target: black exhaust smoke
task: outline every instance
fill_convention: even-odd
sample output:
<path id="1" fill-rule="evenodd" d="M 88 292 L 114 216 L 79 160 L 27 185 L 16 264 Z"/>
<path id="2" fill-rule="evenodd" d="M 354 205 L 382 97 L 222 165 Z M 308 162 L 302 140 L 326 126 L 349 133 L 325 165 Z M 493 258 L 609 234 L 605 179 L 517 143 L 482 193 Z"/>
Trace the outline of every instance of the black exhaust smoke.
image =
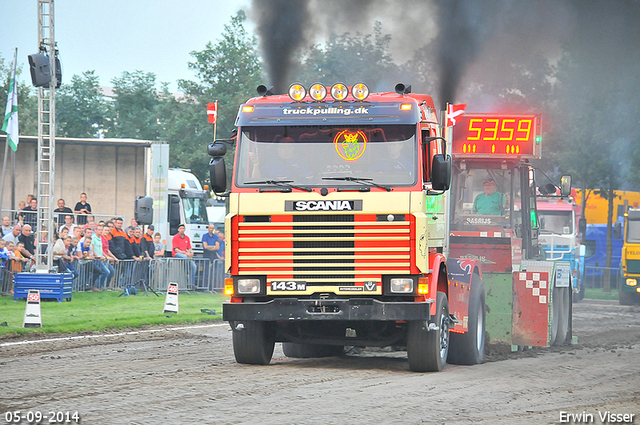
<path id="1" fill-rule="evenodd" d="M 298 64 L 297 54 L 306 44 L 306 34 L 310 29 L 309 22 L 309 0 L 252 0 L 252 13 L 259 39 L 259 47 L 264 60 L 269 80 L 269 84 L 274 86 L 274 93 L 284 93 L 288 87 L 290 74 L 291 76 Z"/>

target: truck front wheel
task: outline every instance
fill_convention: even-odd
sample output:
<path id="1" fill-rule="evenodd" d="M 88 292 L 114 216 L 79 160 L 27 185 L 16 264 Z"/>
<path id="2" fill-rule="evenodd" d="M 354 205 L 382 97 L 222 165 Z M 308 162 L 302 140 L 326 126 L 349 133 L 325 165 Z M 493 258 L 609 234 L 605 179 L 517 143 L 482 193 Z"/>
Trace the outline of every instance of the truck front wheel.
<path id="1" fill-rule="evenodd" d="M 622 305 L 632 305 L 634 302 L 634 293 L 630 292 L 623 291 L 621 286 L 619 292 L 619 304 Z"/>
<path id="2" fill-rule="evenodd" d="M 441 371 L 445 366 L 449 348 L 449 310 L 446 294 L 438 291 L 437 295 L 436 312 L 433 329 L 429 330 L 429 323 L 426 321 L 412 321 L 408 322 L 407 351 L 410 370 L 417 372 L 430 372 Z"/>
<path id="3" fill-rule="evenodd" d="M 282 345 L 285 356 L 293 358 L 317 358 L 339 356 L 343 354 L 344 348 L 343 346 L 307 344 L 284 342 Z"/>
<path id="4" fill-rule="evenodd" d="M 259 321 L 243 321 L 231 323 L 234 354 L 237 362 L 243 364 L 247 364 L 266 365 L 270 363 L 273 354 L 275 343 L 275 334 L 273 324 L 269 322 Z"/>
<path id="5" fill-rule="evenodd" d="M 486 316 L 485 307 L 485 296 L 484 285 L 481 279 L 478 275 L 474 274 L 472 277 L 469 306 L 469 312 L 468 331 L 463 334 L 452 333 L 450 337 L 451 341 L 449 353 L 448 363 L 466 365 L 481 364 L 484 356 L 485 336 L 485 320 Z"/>

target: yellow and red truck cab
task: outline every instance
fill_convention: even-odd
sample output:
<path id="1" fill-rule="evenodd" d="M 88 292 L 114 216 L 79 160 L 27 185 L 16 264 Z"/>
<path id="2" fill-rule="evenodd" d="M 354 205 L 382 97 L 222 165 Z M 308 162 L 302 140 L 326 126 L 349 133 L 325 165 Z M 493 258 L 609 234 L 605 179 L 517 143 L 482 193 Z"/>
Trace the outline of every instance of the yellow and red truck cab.
<path id="1" fill-rule="evenodd" d="M 417 371 L 441 370 L 445 362 L 480 363 L 484 348 L 484 292 L 479 268 L 474 260 L 447 260 L 445 201 L 451 170 L 431 96 L 412 93 L 400 83 L 394 92 L 370 93 L 365 84 L 327 86 L 292 84 L 287 95 L 271 95 L 265 86 L 258 87 L 259 96 L 241 105 L 236 122 L 238 129 L 226 227 L 227 246 L 226 269 L 230 276 L 224 288 L 231 299 L 223 305 L 223 318 L 232 324 L 235 359 L 240 363 L 265 364 L 271 360 L 274 342 L 282 342 L 286 356 L 306 357 L 342 354 L 344 346 L 407 346 L 410 368 Z M 225 190 L 224 149 L 218 141 L 209 147 L 212 187 Z"/>

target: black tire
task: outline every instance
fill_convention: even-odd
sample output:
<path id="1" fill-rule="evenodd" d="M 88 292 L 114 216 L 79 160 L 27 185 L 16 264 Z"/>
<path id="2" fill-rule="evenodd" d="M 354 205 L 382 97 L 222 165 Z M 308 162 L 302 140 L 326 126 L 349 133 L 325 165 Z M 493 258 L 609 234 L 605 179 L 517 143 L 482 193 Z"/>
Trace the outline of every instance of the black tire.
<path id="1" fill-rule="evenodd" d="M 468 330 L 465 334 L 451 333 L 449 355 L 447 361 L 448 363 L 464 365 L 472 365 L 482 363 L 484 357 L 486 313 L 485 308 L 485 296 L 484 285 L 481 279 L 478 275 L 474 274 L 472 278 L 471 285 L 470 300 L 468 318 Z"/>
<path id="2" fill-rule="evenodd" d="M 285 356 L 293 358 L 317 358 L 339 356 L 343 354 L 344 350 L 344 346 L 342 346 L 307 344 L 284 342 L 282 345 Z"/>
<path id="3" fill-rule="evenodd" d="M 412 321 L 408 323 L 407 350 L 410 370 L 417 372 L 432 372 L 441 371 L 445 366 L 449 348 L 449 310 L 446 294 L 442 292 L 437 293 L 436 315 L 434 321 L 438 328 L 437 330 L 428 330 L 428 321 Z"/>
<path id="4" fill-rule="evenodd" d="M 630 292 L 622 291 L 622 287 L 619 290 L 619 304 L 622 305 L 633 305 L 634 301 L 634 293 Z"/>
<path id="5" fill-rule="evenodd" d="M 571 286 L 567 287 L 556 287 L 554 283 L 553 294 L 551 338 L 551 345 L 561 345 L 565 343 L 567 337 L 569 325 L 569 307 Z"/>
<path id="6" fill-rule="evenodd" d="M 275 336 L 272 323 L 260 321 L 243 321 L 241 322 L 234 322 L 232 325 L 233 333 L 232 337 L 235 358 L 238 363 L 247 364 L 266 365 L 270 363 L 273 354 L 275 343 Z"/>

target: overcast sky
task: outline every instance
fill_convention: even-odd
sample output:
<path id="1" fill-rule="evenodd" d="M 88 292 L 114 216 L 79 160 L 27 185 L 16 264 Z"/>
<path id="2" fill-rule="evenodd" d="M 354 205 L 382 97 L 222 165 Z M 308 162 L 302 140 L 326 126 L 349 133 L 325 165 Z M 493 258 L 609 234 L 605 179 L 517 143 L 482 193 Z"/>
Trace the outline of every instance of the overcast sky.
<path id="1" fill-rule="evenodd" d="M 72 76 L 90 70 L 95 70 L 102 86 L 111 86 L 112 78 L 121 76 L 122 72 L 139 70 L 156 73 L 157 82 L 169 82 L 171 91 L 177 91 L 176 80 L 181 79 L 195 80 L 195 74 L 188 69 L 187 63 L 193 59 L 188 52 L 203 50 L 207 42 L 219 40 L 225 25 L 238 10 L 247 7 L 249 0 L 56 0 L 55 4 L 55 35 L 63 68 L 63 82 L 69 82 Z M 0 53 L 8 64 L 13 62 L 14 49 L 18 47 L 18 60 L 23 70 L 20 80 L 30 82 L 27 56 L 38 51 L 37 0 L 0 0 Z"/>

